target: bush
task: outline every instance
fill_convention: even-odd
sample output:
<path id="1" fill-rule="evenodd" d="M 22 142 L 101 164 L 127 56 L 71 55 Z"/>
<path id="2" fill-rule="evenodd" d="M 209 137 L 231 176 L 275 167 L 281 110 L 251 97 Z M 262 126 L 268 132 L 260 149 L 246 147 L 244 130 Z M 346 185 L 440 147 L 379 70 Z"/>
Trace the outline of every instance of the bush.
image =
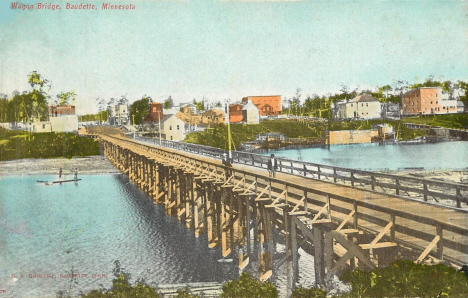
<path id="1" fill-rule="evenodd" d="M 317 288 L 313 288 L 305 289 L 307 288 L 297 287 L 292 293 L 292 298 L 326 298 L 327 296 L 327 292 Z"/>
<path id="2" fill-rule="evenodd" d="M 261 282 L 256 279 L 251 277 L 248 273 L 244 272 L 237 281 L 236 280 L 224 283 L 222 290 L 221 297 L 226 298 L 236 298 L 240 297 L 259 298 L 274 298 L 278 297 L 278 291 L 272 283 L 268 282 Z"/>
<path id="3" fill-rule="evenodd" d="M 150 298 L 159 298 L 160 296 L 153 287 L 145 284 L 144 281 L 137 281 L 134 287 L 129 284 L 131 274 L 125 272 L 125 269 L 121 267 L 120 263 L 117 259 L 114 263 L 115 267 L 113 271 L 115 278 L 113 281 L 113 285 L 111 289 L 107 290 L 106 289 L 94 290 L 82 296 L 88 298 L 113 298 L 117 297 L 122 298 L 131 298 L 135 297 Z"/>
<path id="4" fill-rule="evenodd" d="M 410 261 L 399 260 L 384 268 L 377 268 L 370 272 L 365 272 L 360 270 L 350 271 L 343 273 L 340 279 L 351 283 L 352 289 L 347 297 L 468 297 L 468 282 L 464 274 L 442 264 L 432 266 L 421 264 L 416 264 Z"/>

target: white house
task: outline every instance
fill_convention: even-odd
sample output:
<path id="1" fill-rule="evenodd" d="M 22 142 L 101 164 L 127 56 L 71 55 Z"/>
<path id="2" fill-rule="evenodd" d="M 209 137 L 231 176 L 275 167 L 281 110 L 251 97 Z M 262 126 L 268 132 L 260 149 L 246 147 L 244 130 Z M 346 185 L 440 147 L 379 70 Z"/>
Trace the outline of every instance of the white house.
<path id="1" fill-rule="evenodd" d="M 161 128 L 162 138 L 166 140 L 181 141 L 185 138 L 185 123 L 174 115 L 165 115 L 163 119 L 161 119 Z"/>
<path id="2" fill-rule="evenodd" d="M 342 119 L 373 119 L 380 118 L 382 109 L 381 107 L 381 103 L 370 95 L 368 94 L 363 94 L 357 96 L 351 100 L 347 102 L 343 102 L 338 104 L 338 117 Z"/>
<path id="3" fill-rule="evenodd" d="M 56 117 L 50 117 L 49 120 L 50 123 L 52 128 L 52 132 L 71 132 L 78 131 L 78 117 L 75 115 L 62 115 L 64 116 Z"/>
<path id="4" fill-rule="evenodd" d="M 128 124 L 129 120 L 129 115 L 128 108 L 127 104 L 117 104 L 111 108 L 110 113 L 111 114 L 109 118 L 110 124 L 115 125 L 124 125 Z"/>
<path id="5" fill-rule="evenodd" d="M 243 115 L 243 122 L 246 124 L 259 124 L 259 118 L 260 120 L 259 112 L 258 108 L 253 104 L 251 100 L 248 100 L 246 104 L 244 105 L 242 109 Z"/>

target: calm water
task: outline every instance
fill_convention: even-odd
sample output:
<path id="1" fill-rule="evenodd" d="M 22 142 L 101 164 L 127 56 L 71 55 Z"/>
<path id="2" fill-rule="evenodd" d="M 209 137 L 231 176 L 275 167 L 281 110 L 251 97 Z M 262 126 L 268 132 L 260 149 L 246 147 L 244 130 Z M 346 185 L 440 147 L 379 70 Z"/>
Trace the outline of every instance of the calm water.
<path id="1" fill-rule="evenodd" d="M 110 288 L 112 284 L 114 261 L 119 260 L 123 268 L 132 275 L 132 282 L 140 278 L 153 285 L 172 283 L 214 281 L 219 282 L 237 277 L 230 263 L 219 263 L 220 254 L 219 250 L 208 250 L 205 237 L 197 238 L 175 219 L 167 216 L 162 208 L 153 204 L 148 197 L 138 190 L 123 175 L 94 175 L 92 176 L 81 176 L 82 180 L 76 185 L 72 183 L 48 186 L 38 184 L 35 180 L 51 180 L 55 178 L 51 176 L 2 177 L 0 181 L 0 290 L 6 290 L 6 297 L 54 297 L 57 291 L 71 289 L 71 293 L 76 295 L 80 290 L 85 292 L 101 287 Z M 72 270 L 76 274 L 87 274 L 76 279 L 77 283 L 70 284 L 70 279 L 59 275 L 70 274 Z"/>
<path id="2" fill-rule="evenodd" d="M 396 170 L 400 168 L 423 167 L 426 169 L 463 169 L 468 167 L 468 142 L 459 141 L 457 142 L 450 142 L 418 144 L 383 145 L 373 144 L 339 145 L 331 146 L 330 150 L 323 148 L 314 148 L 272 151 L 267 154 L 274 153 L 279 157 L 335 166 L 357 169 L 365 169 L 376 170 L 385 169 Z"/>

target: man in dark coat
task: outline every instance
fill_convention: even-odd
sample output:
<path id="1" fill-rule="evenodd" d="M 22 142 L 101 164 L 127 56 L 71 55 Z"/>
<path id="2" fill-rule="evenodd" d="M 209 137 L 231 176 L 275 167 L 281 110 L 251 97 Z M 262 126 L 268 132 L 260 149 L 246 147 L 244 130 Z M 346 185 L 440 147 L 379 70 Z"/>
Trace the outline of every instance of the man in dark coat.
<path id="1" fill-rule="evenodd" d="M 276 171 L 278 167 L 277 161 L 274 154 L 271 154 L 270 159 L 268 161 L 268 166 L 267 168 L 269 172 L 269 176 L 275 178 L 276 174 Z"/>

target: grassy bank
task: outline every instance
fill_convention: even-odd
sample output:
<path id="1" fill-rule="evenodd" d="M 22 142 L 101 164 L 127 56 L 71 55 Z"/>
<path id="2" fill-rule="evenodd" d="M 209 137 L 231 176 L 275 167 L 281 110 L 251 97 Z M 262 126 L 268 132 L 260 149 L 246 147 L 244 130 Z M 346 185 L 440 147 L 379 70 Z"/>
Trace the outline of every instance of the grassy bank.
<path id="1" fill-rule="evenodd" d="M 325 131 L 329 130 L 333 131 L 344 130 L 364 130 L 371 129 L 374 124 L 379 124 L 386 123 L 394 127 L 395 131 L 398 131 L 398 136 L 399 140 L 408 140 L 426 134 L 421 130 L 406 128 L 400 121 L 394 120 L 345 121 L 334 121 L 330 123 L 313 121 L 302 122 L 291 120 L 266 120 L 257 125 L 231 124 L 231 133 L 233 141 L 236 148 L 242 143 L 253 141 L 258 134 L 273 132 L 281 133 L 290 138 L 318 139 L 323 137 Z M 202 132 L 190 133 L 185 140 L 185 142 L 210 146 L 228 150 L 227 131 L 227 125 L 221 125 L 216 127 L 208 129 Z"/>
<path id="2" fill-rule="evenodd" d="M 66 158 L 90 156 L 100 154 L 98 145 L 94 140 L 83 137 L 80 137 L 73 133 L 31 133 L 23 131 L 11 131 L 0 128 L 0 161 L 19 159 L 34 158 Z"/>
<path id="3" fill-rule="evenodd" d="M 444 127 L 448 128 L 461 129 L 468 128 L 468 114 L 447 114 L 443 115 L 428 115 L 416 117 L 412 117 L 404 118 L 402 122 L 408 123 L 423 124 L 427 125 Z"/>

